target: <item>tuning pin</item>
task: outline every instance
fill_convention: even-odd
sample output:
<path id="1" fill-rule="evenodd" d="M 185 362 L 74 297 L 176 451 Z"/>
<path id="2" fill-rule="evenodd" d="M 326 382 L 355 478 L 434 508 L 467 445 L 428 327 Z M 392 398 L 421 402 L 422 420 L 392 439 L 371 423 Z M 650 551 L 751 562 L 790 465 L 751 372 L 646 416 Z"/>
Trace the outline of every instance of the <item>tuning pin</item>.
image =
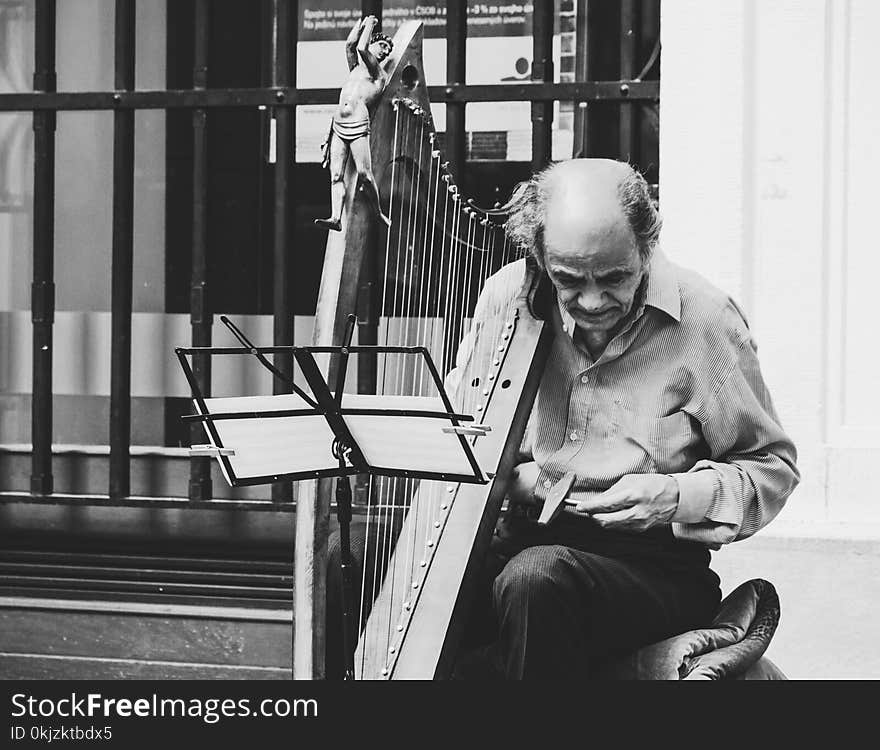
<path id="1" fill-rule="evenodd" d="M 435 159 L 439 159 L 441 155 L 440 151 L 438 150 L 432 150 L 431 156 Z"/>

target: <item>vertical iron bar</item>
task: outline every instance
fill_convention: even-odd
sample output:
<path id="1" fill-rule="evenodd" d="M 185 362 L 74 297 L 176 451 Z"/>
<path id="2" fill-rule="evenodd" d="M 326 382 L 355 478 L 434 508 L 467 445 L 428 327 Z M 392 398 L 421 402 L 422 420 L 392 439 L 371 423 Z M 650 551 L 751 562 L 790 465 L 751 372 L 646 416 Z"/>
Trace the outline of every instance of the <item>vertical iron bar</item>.
<path id="1" fill-rule="evenodd" d="M 598 2 L 586 2 L 588 44 L 586 48 L 588 80 L 615 80 L 620 76 L 620 36 L 618 32 L 620 21 L 620 3 Z M 586 122 L 586 157 L 619 158 L 619 117 L 621 108 L 618 101 L 597 101 L 590 102 Z"/>
<path id="2" fill-rule="evenodd" d="M 130 495 L 130 469 L 129 462 L 131 410 L 131 339 L 133 243 L 134 121 L 134 109 L 121 109 L 114 112 L 112 253 L 111 340 L 110 466 L 109 491 L 110 499 L 120 499 Z M 115 90 L 133 90 L 135 66 L 135 0 L 116 0 L 115 11 Z"/>
<path id="3" fill-rule="evenodd" d="M 587 0 L 576 0 L 575 80 L 579 82 L 588 81 L 587 47 L 588 41 Z M 587 131 L 588 103 L 583 101 L 575 102 L 573 125 L 573 158 L 584 157 L 588 154 Z"/>
<path id="4" fill-rule="evenodd" d="M 533 59 L 531 77 L 532 81 L 552 82 L 554 78 L 552 54 L 552 45 L 554 25 L 554 11 L 555 3 L 548 0 L 545 2 L 535 3 L 533 13 Z M 536 171 L 548 165 L 552 157 L 552 135 L 553 101 L 533 102 L 531 106 L 532 136 L 532 170 Z"/>
<path id="5" fill-rule="evenodd" d="M 357 302 L 358 334 L 358 343 L 362 345 L 378 345 L 378 333 L 379 319 L 381 315 L 379 293 L 381 288 L 380 269 L 379 233 L 375 222 L 371 222 L 365 244 L 359 283 Z M 357 393 L 376 393 L 377 387 L 378 362 L 376 355 L 361 353 L 357 356 Z M 366 505 L 370 484 L 370 477 L 366 474 L 358 474 L 354 483 L 354 495 L 356 501 Z M 382 23 L 382 0 L 361 0 L 361 12 L 363 17 L 374 15 L 379 19 L 379 30 Z"/>
<path id="6" fill-rule="evenodd" d="M 362 262 L 357 299 L 358 341 L 359 345 L 377 345 L 379 340 L 378 330 L 381 313 L 380 306 L 380 257 L 377 228 L 374 222 L 368 229 Z M 377 392 L 378 368 L 377 354 L 361 353 L 357 354 L 357 393 L 373 394 Z M 370 475 L 360 473 L 356 478 L 354 488 L 355 502 L 366 505 L 370 484 Z"/>
<path id="7" fill-rule="evenodd" d="M 358 291 L 357 313 L 358 321 L 358 345 L 376 345 L 378 341 L 378 325 L 380 315 L 378 293 L 381 288 L 379 277 L 379 256 L 375 228 L 371 228 L 368 236 L 362 263 Z M 359 353 L 357 357 L 357 369 L 358 393 L 376 393 L 377 373 L 377 357 L 373 354 Z"/>
<path id="8" fill-rule="evenodd" d="M 190 295 L 191 339 L 193 347 L 211 347 L 213 318 L 208 298 L 207 245 L 208 196 L 207 191 L 207 110 L 198 107 L 192 112 L 193 146 L 192 261 Z M 194 32 L 193 89 L 204 91 L 207 87 L 208 45 L 208 0 L 194 0 Z M 212 498 L 211 458 L 193 458 L 190 463 L 189 499 L 199 501 Z M 206 355 L 195 354 L 192 360 L 193 374 L 201 392 L 208 398 L 211 393 L 211 358 Z M 191 429 L 191 443 L 204 441 L 204 426 L 194 423 Z"/>
<path id="9" fill-rule="evenodd" d="M 362 345 L 374 345 L 378 343 L 379 304 L 378 292 L 381 287 L 379 276 L 379 258 L 378 235 L 375 224 L 371 222 L 369 234 L 365 243 L 358 292 L 357 314 L 358 320 L 358 343 Z M 357 380 L 359 393 L 375 393 L 377 378 L 377 357 L 362 352 L 357 358 Z M 379 29 L 381 29 L 382 13 L 382 0 L 362 0 L 361 11 L 363 17 L 374 15 L 379 19 Z M 365 477 L 359 476 L 356 485 L 355 493 L 360 497 L 365 490 Z"/>
<path id="10" fill-rule="evenodd" d="M 447 84 L 466 83 L 467 0 L 447 0 Z M 466 177 L 465 173 L 466 157 L 465 102 L 447 102 L 446 107 L 446 122 L 445 145 L 451 172 L 458 186 L 464 188 Z"/>
<path id="11" fill-rule="evenodd" d="M 362 16 L 375 15 L 379 21 L 378 29 L 381 30 L 383 4 L 382 0 L 362 0 L 361 7 Z"/>
<path id="12" fill-rule="evenodd" d="M 638 35 L 636 29 L 636 0 L 621 0 L 620 11 L 620 65 L 619 76 L 620 80 L 632 79 L 636 72 L 635 68 L 638 45 Z M 635 116 L 634 103 L 623 101 L 620 105 L 619 128 L 619 158 L 624 161 L 632 162 L 634 158 L 634 152 Z"/>
<path id="13" fill-rule="evenodd" d="M 275 346 L 292 346 L 294 342 L 294 320 L 290 303 L 288 262 L 289 244 L 289 173 L 292 160 L 293 112 L 289 107 L 281 106 L 274 109 L 272 115 L 275 119 L 274 207 L 273 218 L 273 300 L 274 328 L 273 338 Z M 291 3 L 287 0 L 271 0 L 271 87 L 288 87 L 291 82 L 291 51 L 295 57 L 296 34 L 291 21 Z M 275 502 L 292 502 L 292 483 L 286 482 L 273 484 L 272 497 Z M 292 356 L 288 353 L 274 354 L 274 365 L 289 377 L 293 375 Z M 291 393 L 291 388 L 275 378 L 273 393 Z"/>
<path id="14" fill-rule="evenodd" d="M 46 495 L 53 493 L 52 454 L 52 430 L 53 424 L 52 401 L 53 330 L 55 298 L 54 275 L 54 185 L 56 112 L 36 110 L 33 114 L 34 146 L 33 271 L 31 302 L 33 355 L 32 386 L 32 467 L 30 485 L 32 494 Z M 56 13 L 55 0 L 37 0 L 35 7 L 35 42 L 33 87 L 35 91 L 52 92 L 56 90 L 55 56 L 56 36 Z"/>

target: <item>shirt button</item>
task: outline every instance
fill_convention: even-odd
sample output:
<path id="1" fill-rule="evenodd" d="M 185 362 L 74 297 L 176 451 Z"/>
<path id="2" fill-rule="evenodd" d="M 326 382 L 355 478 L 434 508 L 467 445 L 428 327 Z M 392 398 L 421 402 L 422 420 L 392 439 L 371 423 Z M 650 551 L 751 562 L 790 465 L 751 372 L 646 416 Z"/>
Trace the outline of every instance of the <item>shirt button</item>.
<path id="1" fill-rule="evenodd" d="M 543 482 L 543 487 L 549 490 L 552 486 L 552 481 L 549 479 L 545 479 Z"/>
<path id="2" fill-rule="evenodd" d="M 578 438 L 578 433 L 576 432 L 572 432 L 569 436 L 570 440 L 572 441 L 576 441 Z"/>
<path id="3" fill-rule="evenodd" d="M 582 384 L 587 384 L 589 381 L 589 376 L 587 375 L 582 375 L 580 379 Z"/>

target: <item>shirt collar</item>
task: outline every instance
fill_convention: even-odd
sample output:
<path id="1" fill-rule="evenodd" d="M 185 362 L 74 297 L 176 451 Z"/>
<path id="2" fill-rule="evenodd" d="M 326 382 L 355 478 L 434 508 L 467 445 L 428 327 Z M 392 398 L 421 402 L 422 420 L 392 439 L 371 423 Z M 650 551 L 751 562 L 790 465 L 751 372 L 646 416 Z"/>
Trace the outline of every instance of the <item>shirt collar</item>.
<path id="1" fill-rule="evenodd" d="M 681 311 L 681 303 L 680 290 L 674 267 L 659 248 L 654 251 L 650 263 L 647 287 L 643 302 L 635 312 L 636 318 L 642 314 L 644 306 L 649 306 L 664 312 L 674 320 L 680 323 Z M 561 304 L 557 304 L 565 333 L 572 337 L 575 330 L 575 323 L 573 318 Z"/>
<path id="2" fill-rule="evenodd" d="M 654 251 L 650 264 L 649 276 L 645 304 L 653 307 L 667 314 L 677 322 L 681 320 L 681 299 L 678 281 L 674 266 L 670 263 L 663 252 L 659 248 Z"/>

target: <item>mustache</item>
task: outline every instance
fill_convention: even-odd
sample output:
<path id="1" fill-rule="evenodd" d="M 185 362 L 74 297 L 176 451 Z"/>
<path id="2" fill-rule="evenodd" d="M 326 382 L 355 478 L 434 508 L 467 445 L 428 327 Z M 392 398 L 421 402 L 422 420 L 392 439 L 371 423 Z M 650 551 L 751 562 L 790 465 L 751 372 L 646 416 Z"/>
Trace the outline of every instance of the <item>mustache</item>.
<path id="1" fill-rule="evenodd" d="M 597 317 L 612 311 L 620 311 L 622 308 L 618 305 L 614 305 L 598 310 L 593 311 L 591 310 L 587 310 L 577 305 L 568 306 L 568 312 L 576 317 L 578 315 L 589 317 Z"/>

